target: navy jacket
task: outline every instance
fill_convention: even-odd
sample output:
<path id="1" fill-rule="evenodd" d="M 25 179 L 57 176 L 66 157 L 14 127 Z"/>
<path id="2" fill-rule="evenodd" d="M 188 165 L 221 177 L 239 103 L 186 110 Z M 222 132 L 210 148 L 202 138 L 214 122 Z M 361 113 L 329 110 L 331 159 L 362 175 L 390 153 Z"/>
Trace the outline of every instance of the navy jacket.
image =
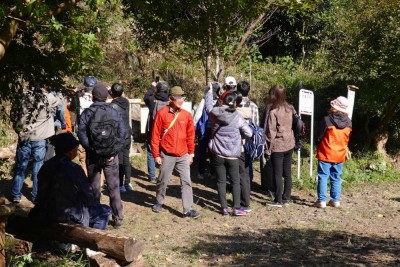
<path id="1" fill-rule="evenodd" d="M 104 105 L 108 105 L 104 102 L 96 101 L 88 108 L 84 110 L 80 116 L 78 131 L 78 137 L 81 144 L 85 149 L 88 153 L 94 153 L 94 151 L 91 147 L 89 136 L 90 136 L 89 130 L 88 125 L 89 127 L 90 120 L 93 114 L 92 110 L 90 108 L 94 107 L 95 108 Z M 113 117 L 114 117 L 118 124 L 118 135 L 117 137 L 118 141 L 115 147 L 115 154 L 122 150 L 125 140 L 125 135 L 126 131 L 124 123 L 121 116 L 117 110 L 111 109 L 113 113 Z"/>
<path id="2" fill-rule="evenodd" d="M 85 226 L 89 226 L 90 215 L 89 214 L 89 207 L 94 204 L 94 196 L 93 191 L 83 170 L 80 166 L 63 155 L 57 155 L 46 162 L 41 168 L 38 174 L 38 192 L 36 200 L 37 202 L 35 206 L 30 212 L 29 217 L 42 224 L 49 224 L 58 222 L 77 223 Z"/>

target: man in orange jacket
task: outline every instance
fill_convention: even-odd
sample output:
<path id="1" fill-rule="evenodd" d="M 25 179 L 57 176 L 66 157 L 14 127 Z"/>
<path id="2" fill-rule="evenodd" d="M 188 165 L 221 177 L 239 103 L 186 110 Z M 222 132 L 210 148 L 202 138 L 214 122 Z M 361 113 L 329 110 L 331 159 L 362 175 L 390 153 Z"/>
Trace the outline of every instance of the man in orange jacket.
<path id="1" fill-rule="evenodd" d="M 174 167 L 179 174 L 181 181 L 181 186 L 183 209 L 183 213 L 185 217 L 196 218 L 201 215 L 192 208 L 193 202 L 193 195 L 190 174 L 190 165 L 192 164 L 194 155 L 194 140 L 195 136 L 193 119 L 191 114 L 181 108 L 185 99 L 185 94 L 181 87 L 175 86 L 170 89 L 169 97 L 170 103 L 166 106 L 157 112 L 153 126 L 151 138 L 151 145 L 152 153 L 156 163 L 160 166 L 160 172 L 158 180 L 156 197 L 157 203 L 153 206 L 152 210 L 157 213 L 161 211 L 165 199 L 167 187 Z"/>

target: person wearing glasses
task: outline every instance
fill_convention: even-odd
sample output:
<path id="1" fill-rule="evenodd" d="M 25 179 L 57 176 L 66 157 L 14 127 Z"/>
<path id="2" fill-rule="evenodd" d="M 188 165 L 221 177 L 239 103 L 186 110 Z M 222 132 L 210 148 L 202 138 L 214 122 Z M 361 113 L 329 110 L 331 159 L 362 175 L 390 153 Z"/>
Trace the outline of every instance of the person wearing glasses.
<path id="1" fill-rule="evenodd" d="M 192 185 L 190 175 L 190 166 L 193 162 L 195 146 L 194 141 L 195 135 L 193 118 L 191 114 L 182 108 L 185 98 L 185 94 L 182 88 L 178 86 L 175 86 L 170 89 L 169 96 L 169 104 L 158 111 L 156 114 L 151 137 L 151 148 L 156 164 L 160 166 L 160 172 L 157 184 L 156 195 L 156 203 L 151 210 L 157 213 L 161 211 L 165 201 L 166 191 L 170 178 L 174 169 L 178 172 L 181 180 L 181 186 L 183 209 L 183 213 L 184 217 L 195 218 L 201 216 L 196 210 L 192 209 L 193 199 Z"/>

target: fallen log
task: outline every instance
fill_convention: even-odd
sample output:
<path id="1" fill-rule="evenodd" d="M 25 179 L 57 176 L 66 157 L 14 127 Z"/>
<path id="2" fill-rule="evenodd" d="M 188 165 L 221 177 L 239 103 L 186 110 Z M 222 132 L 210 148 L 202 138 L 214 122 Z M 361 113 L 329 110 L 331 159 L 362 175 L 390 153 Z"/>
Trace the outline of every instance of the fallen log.
<path id="1" fill-rule="evenodd" d="M 9 219 L 6 230 L 8 233 L 12 234 L 18 238 L 25 240 L 32 241 L 38 240 L 39 238 L 43 239 L 56 240 L 62 242 L 75 244 L 81 247 L 89 248 L 103 253 L 116 259 L 123 260 L 129 262 L 135 261 L 140 258 L 144 247 L 144 242 L 131 238 L 113 235 L 101 230 L 85 227 L 80 225 L 63 223 L 59 223 L 43 227 L 34 224 L 27 218 L 19 216 L 13 216 Z"/>

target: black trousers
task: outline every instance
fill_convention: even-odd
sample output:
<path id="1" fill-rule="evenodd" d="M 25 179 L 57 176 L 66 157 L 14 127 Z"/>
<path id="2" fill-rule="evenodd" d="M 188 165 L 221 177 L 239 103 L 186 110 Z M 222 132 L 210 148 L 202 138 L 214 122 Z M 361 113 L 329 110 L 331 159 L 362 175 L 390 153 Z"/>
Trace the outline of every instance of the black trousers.
<path id="1" fill-rule="evenodd" d="M 111 209 L 113 218 L 123 219 L 123 208 L 120 193 L 118 173 L 118 157 L 116 157 L 111 161 L 106 160 L 108 159 L 101 158 L 95 154 L 88 152 L 86 162 L 88 173 L 88 178 L 93 190 L 96 203 L 100 204 L 101 192 L 101 172 L 104 171 L 104 175 L 106 180 L 107 186 L 109 192 L 110 204 Z"/>
<path id="2" fill-rule="evenodd" d="M 245 207 L 249 207 L 250 205 L 250 195 L 251 191 L 249 171 L 249 165 L 253 163 L 248 159 L 247 160 L 244 152 L 242 152 L 240 157 L 239 160 L 239 172 L 240 178 L 241 198 L 241 205 Z"/>
<path id="3" fill-rule="evenodd" d="M 271 155 L 271 159 L 273 168 L 275 188 L 276 188 L 275 195 L 275 202 L 279 202 L 288 201 L 291 199 L 291 190 L 292 186 L 291 171 L 292 155 L 293 149 L 283 152 L 273 152 Z M 284 183 L 283 181 L 284 178 Z"/>
<path id="4" fill-rule="evenodd" d="M 233 201 L 234 205 L 232 206 L 236 209 L 240 209 L 240 189 L 239 166 L 239 159 L 228 159 L 220 157 L 214 154 L 212 157 L 217 177 L 217 186 L 220 199 L 221 208 L 227 208 L 226 191 L 226 179 L 228 173 L 232 180 L 232 189 Z"/>
<path id="5" fill-rule="evenodd" d="M 122 150 L 118 153 L 119 167 L 119 176 L 120 186 L 131 183 L 130 182 L 131 174 L 131 167 L 129 155 L 130 153 L 131 140 L 130 138 L 125 140 L 125 144 Z"/>

